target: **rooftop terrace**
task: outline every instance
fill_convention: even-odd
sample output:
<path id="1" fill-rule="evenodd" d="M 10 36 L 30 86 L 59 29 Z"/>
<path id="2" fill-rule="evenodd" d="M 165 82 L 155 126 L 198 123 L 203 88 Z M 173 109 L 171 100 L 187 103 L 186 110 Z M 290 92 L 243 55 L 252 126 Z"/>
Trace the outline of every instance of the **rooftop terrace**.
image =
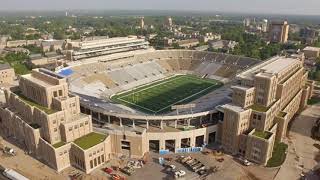
<path id="1" fill-rule="evenodd" d="M 48 114 L 52 114 L 58 111 L 55 111 L 57 110 L 47 108 L 47 107 L 41 105 L 28 98 L 23 95 L 21 91 L 15 91 L 17 92 L 13 92 L 18 96 L 19 96 L 20 99 L 29 105 L 33 107 L 35 107 Z"/>
<path id="2" fill-rule="evenodd" d="M 299 60 L 291 58 L 288 58 L 280 56 L 276 56 L 257 65 L 243 72 L 236 77 L 248 79 L 253 79 L 255 75 L 259 73 L 260 72 L 264 73 L 264 75 L 269 74 L 276 74 L 284 70 L 290 66 L 291 65 L 299 62 Z"/>
<path id="3" fill-rule="evenodd" d="M 90 133 L 86 135 L 75 140 L 74 143 L 80 147 L 85 150 L 90 148 L 104 141 L 107 136 L 102 134 L 98 134 L 98 133 L 93 132 L 91 133 Z"/>
<path id="4" fill-rule="evenodd" d="M 264 131 L 257 131 L 257 130 L 251 135 L 264 139 L 269 139 L 271 135 L 271 133 Z"/>
<path id="5" fill-rule="evenodd" d="M 57 143 L 52 145 L 54 148 L 58 148 L 66 144 L 65 142 L 61 141 Z"/>

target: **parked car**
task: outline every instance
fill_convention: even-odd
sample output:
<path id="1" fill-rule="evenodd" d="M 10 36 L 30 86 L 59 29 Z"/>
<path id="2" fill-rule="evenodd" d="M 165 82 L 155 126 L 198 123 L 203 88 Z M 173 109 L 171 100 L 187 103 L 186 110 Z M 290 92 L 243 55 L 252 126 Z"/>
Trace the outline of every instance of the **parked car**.
<path id="1" fill-rule="evenodd" d="M 207 170 L 206 169 L 202 169 L 196 172 L 201 176 L 207 173 Z"/>
<path id="2" fill-rule="evenodd" d="M 201 170 L 206 170 L 206 169 L 205 165 L 201 164 L 203 165 L 194 170 L 196 172 L 203 171 Z"/>
<path id="3" fill-rule="evenodd" d="M 105 168 L 103 169 L 105 173 L 106 172 L 108 174 L 110 174 L 114 171 L 110 168 Z"/>
<path id="4" fill-rule="evenodd" d="M 124 168 L 120 169 L 121 171 L 122 172 L 128 175 L 129 176 L 130 176 L 136 171 L 131 167 L 125 166 Z"/>
<path id="5" fill-rule="evenodd" d="M 14 151 L 15 150 L 9 147 L 5 147 L 3 150 L 4 153 L 9 155 L 14 156 L 16 155 L 16 152 Z"/>
<path id="6" fill-rule="evenodd" d="M 252 165 L 252 163 L 246 159 L 242 158 L 244 157 L 239 157 L 238 159 L 243 165 L 248 166 Z"/>
<path id="7" fill-rule="evenodd" d="M 180 178 L 186 175 L 186 172 L 182 170 L 178 170 L 180 171 L 175 171 L 174 174 L 175 179 L 176 178 Z"/>
<path id="8" fill-rule="evenodd" d="M 125 180 L 125 177 L 123 177 L 117 174 L 111 174 L 112 180 Z"/>
<path id="9" fill-rule="evenodd" d="M 181 163 L 184 163 L 189 160 L 192 159 L 190 156 L 186 156 L 188 157 L 184 157 L 181 159 Z"/>
<path id="10" fill-rule="evenodd" d="M 131 167 L 136 169 L 144 167 L 143 166 L 143 162 L 141 161 L 129 161 L 127 164 L 127 166 Z"/>
<path id="11" fill-rule="evenodd" d="M 172 171 L 176 169 L 176 166 L 171 164 L 172 165 L 166 165 L 165 169 L 166 167 L 166 171 Z"/>
<path id="12" fill-rule="evenodd" d="M 193 166 L 192 165 L 192 169 L 195 173 L 197 169 L 201 167 L 203 167 L 205 166 L 201 163 L 199 163 L 197 164 Z"/>

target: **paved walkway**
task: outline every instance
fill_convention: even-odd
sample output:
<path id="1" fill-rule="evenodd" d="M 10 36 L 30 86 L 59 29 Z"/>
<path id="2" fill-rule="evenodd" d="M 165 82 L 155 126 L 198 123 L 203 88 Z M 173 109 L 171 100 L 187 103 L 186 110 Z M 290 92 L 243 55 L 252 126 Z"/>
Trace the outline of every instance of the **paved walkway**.
<path id="1" fill-rule="evenodd" d="M 311 138 L 311 129 L 316 120 L 320 117 L 320 104 L 309 107 L 293 120 L 292 125 L 290 129 L 289 136 L 286 140 L 289 146 L 288 151 L 287 157 L 283 165 L 280 169 L 275 179 L 275 180 L 292 179 L 290 180 L 299 179 L 302 172 L 308 172 L 318 163 L 314 159 L 316 154 L 318 150 L 314 145 L 315 143 L 319 143 L 319 141 L 317 142 Z M 308 176 L 308 180 L 318 179 L 312 175 Z"/>

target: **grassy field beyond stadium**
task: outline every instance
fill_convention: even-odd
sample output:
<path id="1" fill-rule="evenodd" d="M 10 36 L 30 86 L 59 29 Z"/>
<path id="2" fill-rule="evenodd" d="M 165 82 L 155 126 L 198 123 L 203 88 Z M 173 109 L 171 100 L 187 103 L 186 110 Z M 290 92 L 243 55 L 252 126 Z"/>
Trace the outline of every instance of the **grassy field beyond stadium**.
<path id="1" fill-rule="evenodd" d="M 187 103 L 196 99 L 222 86 L 222 83 L 218 81 L 209 79 L 205 79 L 191 75 L 179 75 L 167 79 L 150 84 L 145 86 L 139 87 L 127 92 L 118 94 L 112 97 L 113 100 L 117 102 L 145 112 L 154 114 L 166 112 L 170 110 L 172 105 L 183 104 Z"/>

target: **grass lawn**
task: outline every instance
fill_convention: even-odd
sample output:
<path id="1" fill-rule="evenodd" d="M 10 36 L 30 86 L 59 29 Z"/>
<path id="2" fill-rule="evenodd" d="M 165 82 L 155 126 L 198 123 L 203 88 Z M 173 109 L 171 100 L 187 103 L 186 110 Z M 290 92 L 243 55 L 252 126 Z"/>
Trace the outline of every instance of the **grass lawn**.
<path id="1" fill-rule="evenodd" d="M 250 106 L 250 108 L 256 111 L 261 112 L 267 112 L 268 110 L 268 108 L 261 105 L 253 104 L 255 105 Z"/>
<path id="2" fill-rule="evenodd" d="M 286 151 L 288 147 L 288 145 L 284 143 L 275 143 L 273 151 L 272 156 L 268 161 L 267 163 L 267 167 L 277 167 L 281 165 L 282 165 L 286 158 Z"/>
<path id="3" fill-rule="evenodd" d="M 106 136 L 106 135 L 96 133 L 92 132 L 93 133 L 90 133 L 86 135 L 75 140 L 74 143 L 80 147 L 85 150 L 90 148 L 100 143 L 105 140 Z"/>
<path id="4" fill-rule="evenodd" d="M 179 75 L 173 77 L 144 86 L 136 88 L 130 91 L 123 93 L 118 94 L 112 97 L 114 101 L 140 110 L 147 113 L 156 114 L 166 112 L 170 110 L 172 105 L 183 104 L 190 102 L 224 85 L 220 82 L 215 80 L 205 79 L 191 75 Z"/>
<path id="5" fill-rule="evenodd" d="M 66 144 L 64 143 L 66 142 L 60 141 L 62 142 L 59 142 L 55 144 L 51 145 L 55 148 L 58 148 Z"/>
<path id="6" fill-rule="evenodd" d="M 50 109 L 41 105 L 26 97 L 19 91 L 16 92 L 14 92 L 15 94 L 19 96 L 20 99 L 31 106 L 35 107 L 43 111 L 48 114 L 52 114 L 58 111 L 51 109 Z"/>
<path id="7" fill-rule="evenodd" d="M 253 135 L 264 139 L 268 139 L 269 138 L 271 134 L 268 132 L 259 131 L 255 131 L 253 134 Z"/>
<path id="8" fill-rule="evenodd" d="M 320 103 L 320 97 L 312 97 L 312 98 L 308 100 L 307 104 L 309 105 L 313 105 L 319 103 Z"/>

